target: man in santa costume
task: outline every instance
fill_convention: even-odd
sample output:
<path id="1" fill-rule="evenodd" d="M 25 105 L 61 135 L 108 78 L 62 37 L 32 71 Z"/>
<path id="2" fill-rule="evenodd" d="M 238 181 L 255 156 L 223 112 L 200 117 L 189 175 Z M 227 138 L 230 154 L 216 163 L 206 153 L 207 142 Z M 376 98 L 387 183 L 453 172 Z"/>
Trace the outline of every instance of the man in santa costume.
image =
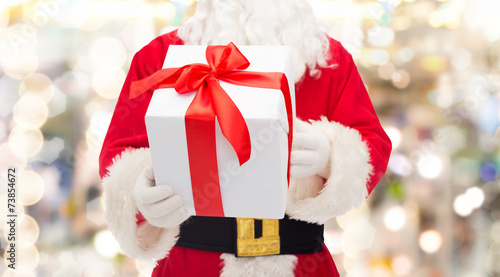
<path id="1" fill-rule="evenodd" d="M 334 263 L 323 241 L 323 224 L 327 219 L 344 214 L 350 210 L 359 207 L 376 185 L 385 172 L 391 149 L 391 142 L 382 128 L 351 56 L 340 43 L 326 35 L 313 15 L 310 5 L 304 0 L 199 0 L 197 12 L 189 22 L 177 30 L 158 37 L 136 53 L 116 106 L 100 157 L 100 172 L 106 194 L 105 216 L 109 227 L 126 254 L 137 259 L 158 261 L 152 276 L 339 276 Z M 144 119 L 152 94 L 152 89 L 137 98 L 129 99 L 131 83 L 149 76 L 162 68 L 169 46 L 182 44 L 225 45 L 230 42 L 240 45 L 291 45 L 293 52 L 297 114 L 290 169 L 291 177 L 285 218 L 279 221 L 279 246 L 276 255 L 268 255 L 265 248 L 256 243 L 256 252 L 251 255 L 238 255 L 238 222 L 235 218 L 189 217 L 180 196 L 173 193 L 169 184 L 156 186 Z M 263 223 L 255 220 L 256 231 Z"/>

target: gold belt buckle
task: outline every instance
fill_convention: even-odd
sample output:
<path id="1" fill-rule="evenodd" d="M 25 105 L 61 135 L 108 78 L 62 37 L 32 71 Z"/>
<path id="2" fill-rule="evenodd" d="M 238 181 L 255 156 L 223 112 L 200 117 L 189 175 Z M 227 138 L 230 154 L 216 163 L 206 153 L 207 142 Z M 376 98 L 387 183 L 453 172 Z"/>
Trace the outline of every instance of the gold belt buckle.
<path id="1" fill-rule="evenodd" d="M 279 220 L 277 219 L 262 219 L 262 237 L 255 238 L 255 219 L 247 218 L 236 218 L 237 222 L 237 256 L 245 257 L 254 256 L 272 255 L 280 253 Z"/>

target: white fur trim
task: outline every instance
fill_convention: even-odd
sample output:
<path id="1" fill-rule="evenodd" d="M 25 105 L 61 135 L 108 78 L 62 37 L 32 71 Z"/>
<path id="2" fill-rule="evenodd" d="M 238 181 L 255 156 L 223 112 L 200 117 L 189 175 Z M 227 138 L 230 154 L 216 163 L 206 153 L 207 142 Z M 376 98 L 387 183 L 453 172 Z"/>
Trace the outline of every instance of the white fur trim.
<path id="1" fill-rule="evenodd" d="M 298 258 L 294 255 L 276 255 L 270 256 L 248 257 L 237 257 L 233 254 L 224 253 L 220 257 L 223 261 L 223 267 L 220 277 L 238 277 L 242 276 L 251 277 L 283 277 L 294 276 L 294 270 L 296 266 Z"/>
<path id="2" fill-rule="evenodd" d="M 147 249 L 142 248 L 135 234 L 136 228 L 136 218 L 137 208 L 133 192 L 136 181 L 139 175 L 147 165 L 152 163 L 149 147 L 137 149 L 125 150 L 121 155 L 114 158 L 112 165 L 108 167 L 109 173 L 102 181 L 106 197 L 105 217 L 109 228 L 119 243 L 125 254 L 136 259 L 143 260 L 158 260 L 164 258 L 175 244 L 179 233 L 179 228 L 164 229 L 157 243 Z"/>
<path id="3" fill-rule="evenodd" d="M 312 121 L 311 124 L 323 132 L 331 144 L 330 153 L 329 167 L 325 172 L 328 177 L 323 187 L 323 178 L 317 175 L 302 179 L 292 179 L 287 201 L 287 213 L 291 218 L 309 222 L 322 224 L 329 218 L 341 215 L 360 206 L 368 194 L 366 185 L 370 178 L 372 170 L 368 145 L 362 139 L 358 131 L 336 122 L 330 122 L 323 116 L 320 121 Z"/>

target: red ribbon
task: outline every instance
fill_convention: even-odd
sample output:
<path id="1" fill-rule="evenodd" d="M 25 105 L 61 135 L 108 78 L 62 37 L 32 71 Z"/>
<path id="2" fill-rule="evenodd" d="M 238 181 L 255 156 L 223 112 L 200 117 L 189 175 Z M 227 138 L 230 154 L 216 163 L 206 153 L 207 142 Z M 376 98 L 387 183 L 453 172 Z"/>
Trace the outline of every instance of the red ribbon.
<path id="1" fill-rule="evenodd" d="M 215 117 L 217 117 L 222 133 L 236 152 L 240 165 L 249 160 L 251 153 L 251 146 L 250 137 L 246 123 L 238 108 L 220 85 L 218 80 L 239 85 L 262 88 L 280 89 L 284 96 L 289 127 L 288 144 L 288 166 L 289 166 L 293 132 L 292 103 L 287 79 L 285 74 L 277 72 L 258 72 L 244 71 L 250 64 L 246 58 L 232 42 L 225 46 L 208 46 L 206 50 L 206 57 L 208 64 L 194 63 L 178 68 L 164 68 L 144 79 L 133 82 L 131 86 L 130 99 L 136 98 L 150 89 L 173 88 L 180 94 L 197 91 L 193 100 L 186 112 L 185 118 L 187 145 L 194 202 L 196 214 L 200 216 L 224 216 L 218 174 L 215 134 Z M 290 176 L 288 171 L 288 182 Z"/>

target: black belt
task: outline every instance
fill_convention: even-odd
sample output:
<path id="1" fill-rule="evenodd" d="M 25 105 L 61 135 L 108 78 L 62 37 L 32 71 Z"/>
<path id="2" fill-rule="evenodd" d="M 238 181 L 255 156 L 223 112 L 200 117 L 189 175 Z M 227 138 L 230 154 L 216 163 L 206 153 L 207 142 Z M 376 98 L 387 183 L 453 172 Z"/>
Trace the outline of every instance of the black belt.
<path id="1" fill-rule="evenodd" d="M 215 252 L 232 253 L 238 256 L 255 256 L 277 254 L 306 254 L 315 253 L 321 251 L 324 240 L 323 236 L 324 226 L 291 219 L 286 215 L 284 219 L 278 220 L 271 220 L 243 219 L 193 216 L 181 225 L 179 240 L 176 245 L 188 248 Z"/>

